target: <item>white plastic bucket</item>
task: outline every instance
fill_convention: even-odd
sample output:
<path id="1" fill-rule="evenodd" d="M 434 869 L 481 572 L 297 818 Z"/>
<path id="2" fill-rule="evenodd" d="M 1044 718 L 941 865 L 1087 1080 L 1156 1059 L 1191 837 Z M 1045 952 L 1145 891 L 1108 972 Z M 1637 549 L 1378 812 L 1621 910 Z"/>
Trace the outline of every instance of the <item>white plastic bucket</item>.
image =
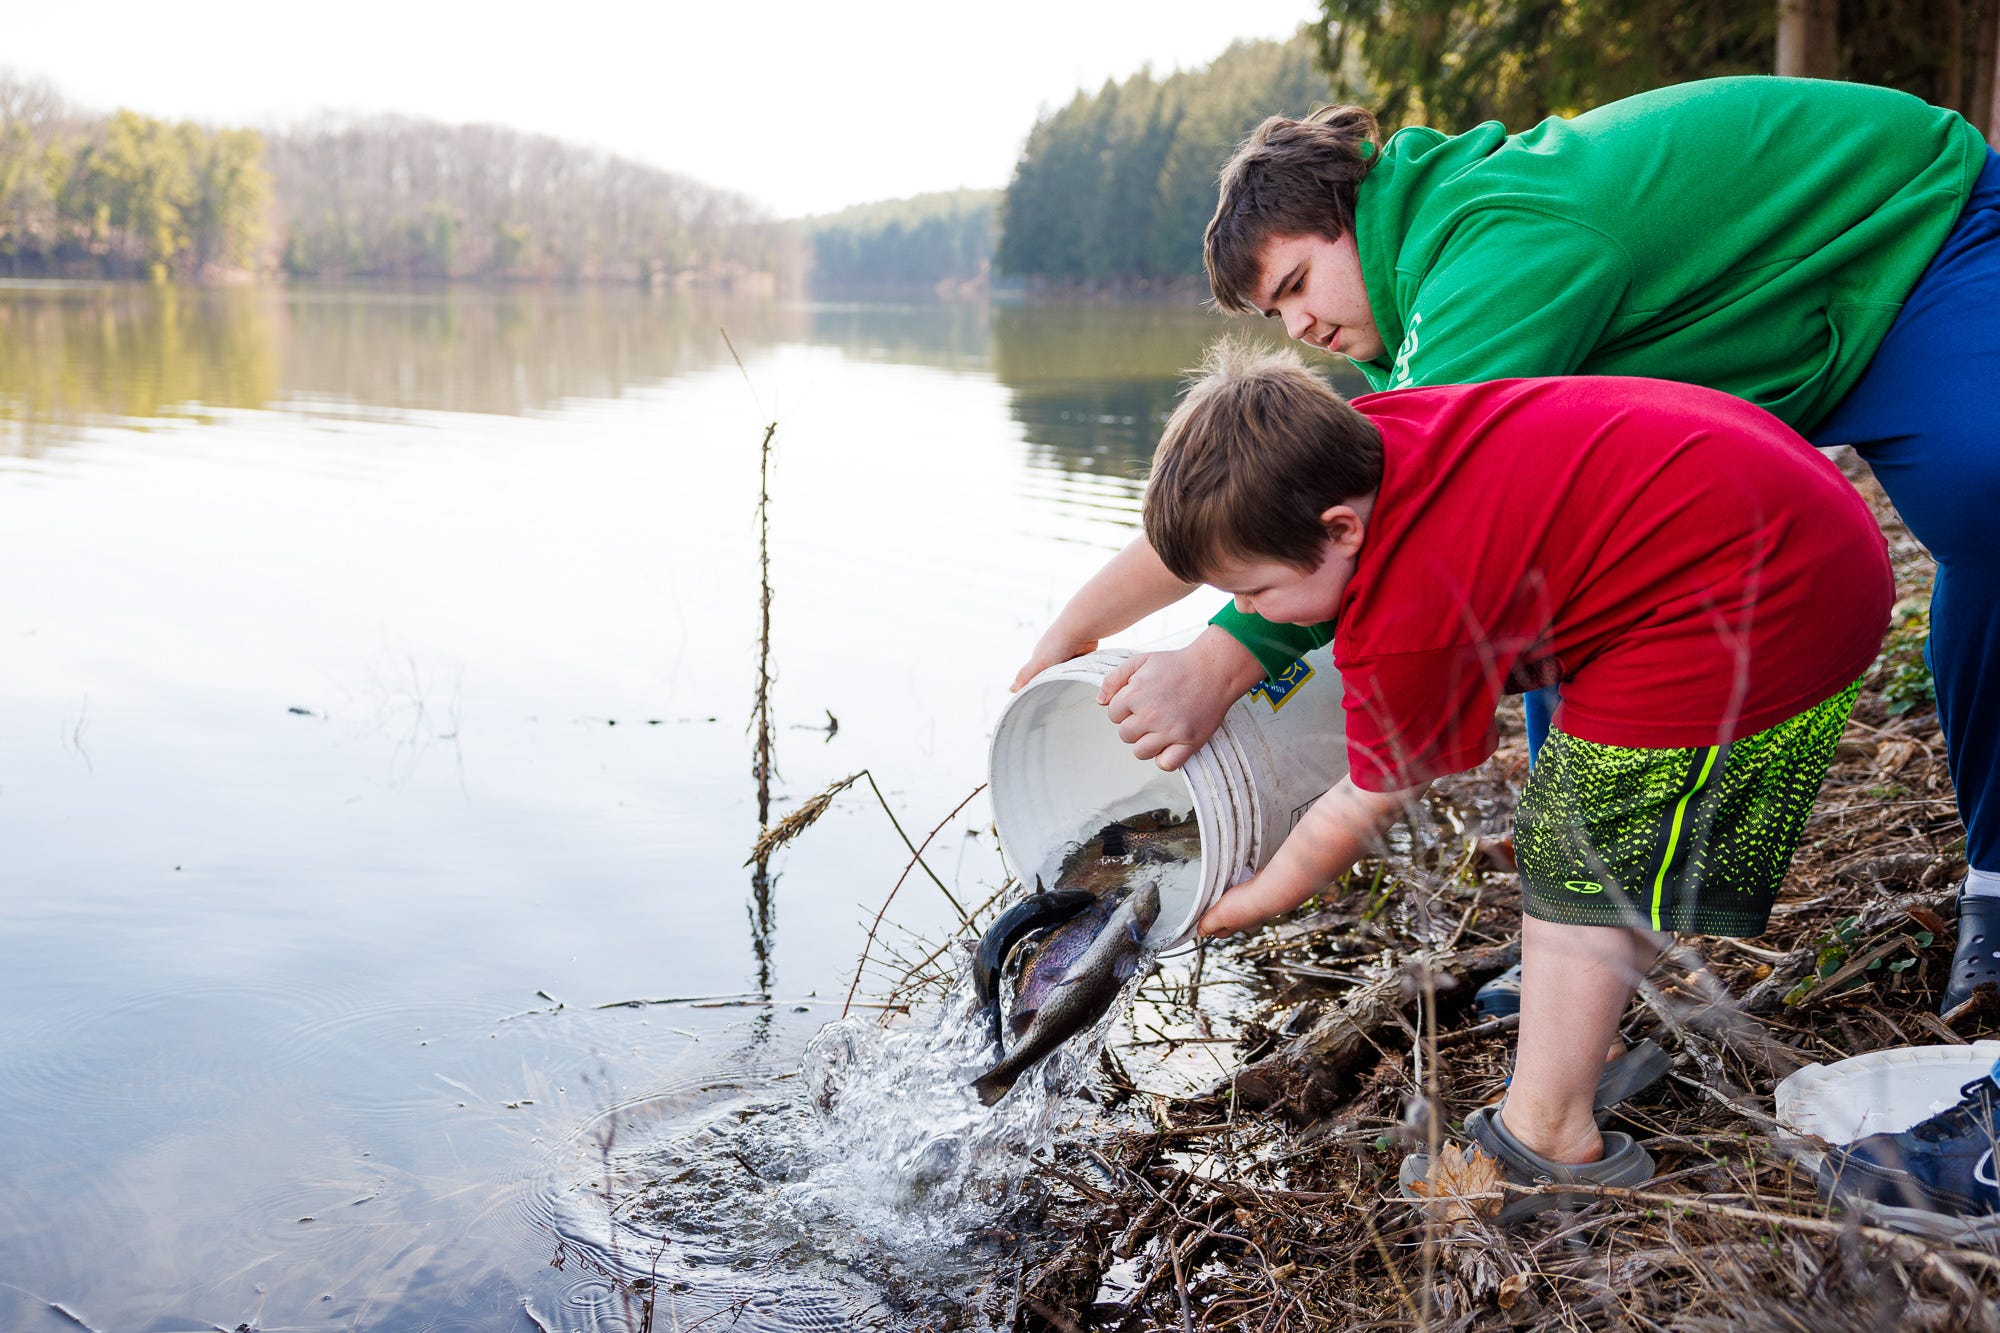
<path id="1" fill-rule="evenodd" d="M 1340 683 L 1328 648 L 1309 653 L 1275 690 L 1262 683 L 1232 705 L 1214 736 L 1175 773 L 1134 757 L 1096 700 L 1102 679 L 1131 652 L 1109 649 L 1048 668 L 1012 698 L 996 724 L 989 756 L 990 800 L 1003 854 L 1017 879 L 1053 886 L 1063 855 L 1107 823 L 1163 807 L 1196 817 L 1201 849 L 1199 880 L 1162 884 L 1162 911 L 1146 942 L 1155 950 L 1175 949 L 1191 941 L 1198 919 L 1226 889 L 1265 865 L 1309 805 L 1347 773 Z"/>

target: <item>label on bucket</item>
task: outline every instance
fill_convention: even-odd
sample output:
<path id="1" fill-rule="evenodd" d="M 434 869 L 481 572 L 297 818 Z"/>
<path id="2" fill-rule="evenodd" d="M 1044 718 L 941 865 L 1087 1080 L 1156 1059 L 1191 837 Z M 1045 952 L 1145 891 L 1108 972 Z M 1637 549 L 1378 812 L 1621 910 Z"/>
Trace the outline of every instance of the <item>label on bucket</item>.
<path id="1" fill-rule="evenodd" d="M 1258 682 L 1247 693 L 1252 696 L 1260 696 L 1267 701 L 1274 712 L 1281 708 L 1296 689 L 1313 676 L 1314 670 L 1302 659 L 1296 659 L 1277 676 Z"/>

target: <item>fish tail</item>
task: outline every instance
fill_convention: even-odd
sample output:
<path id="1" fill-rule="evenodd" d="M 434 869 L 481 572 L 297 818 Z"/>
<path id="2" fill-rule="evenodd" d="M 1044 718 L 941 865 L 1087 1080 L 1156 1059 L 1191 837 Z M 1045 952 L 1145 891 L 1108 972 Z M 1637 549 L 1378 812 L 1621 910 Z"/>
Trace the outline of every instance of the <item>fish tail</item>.
<path id="1" fill-rule="evenodd" d="M 982 1104 L 990 1107 L 1004 1097 L 1012 1088 L 1017 1076 L 1003 1066 L 998 1066 L 974 1081 L 969 1085 L 977 1094 Z"/>

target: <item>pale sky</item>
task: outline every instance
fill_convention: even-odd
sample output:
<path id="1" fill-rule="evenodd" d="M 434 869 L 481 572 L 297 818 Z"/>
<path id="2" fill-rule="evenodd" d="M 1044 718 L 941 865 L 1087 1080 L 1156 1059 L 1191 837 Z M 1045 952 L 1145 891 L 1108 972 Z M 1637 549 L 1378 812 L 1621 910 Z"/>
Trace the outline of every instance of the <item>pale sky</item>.
<path id="1" fill-rule="evenodd" d="M 751 196 L 783 217 L 938 189 L 1004 186 L 1037 113 L 1150 63 L 1157 74 L 1208 63 L 1236 38 L 1286 37 L 1317 10 L 1316 0 L 1158 0 L 1154 3 L 1053 0 L 974 4 L 951 0 L 891 0 L 843 5 L 810 0 L 663 0 L 648 5 L 589 0 L 443 5 L 430 0 L 346 0 L 332 4 L 272 3 L 268 0 L 98 0 L 94 3 L 14 5 L 0 42 L 0 66 L 52 81 L 74 106 L 104 112 L 123 105 L 159 117 L 258 127 L 318 111 L 403 113 L 450 122 L 492 122 L 597 146 Z"/>

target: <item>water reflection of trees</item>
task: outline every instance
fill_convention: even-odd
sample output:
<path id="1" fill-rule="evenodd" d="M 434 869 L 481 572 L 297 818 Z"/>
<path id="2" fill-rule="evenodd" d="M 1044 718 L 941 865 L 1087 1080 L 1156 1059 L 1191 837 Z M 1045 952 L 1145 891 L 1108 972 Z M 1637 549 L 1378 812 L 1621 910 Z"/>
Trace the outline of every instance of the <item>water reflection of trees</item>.
<path id="1" fill-rule="evenodd" d="M 91 422 L 199 415 L 203 409 L 258 409 L 304 400 L 369 407 L 515 414 L 547 409 L 568 398 L 617 396 L 635 386 L 725 364 L 722 325 L 744 349 L 807 336 L 807 314 L 775 303 L 711 301 L 614 289 L 242 289 L 194 292 L 115 284 L 0 286 L 0 419 L 15 427 L 0 433 L 0 452 L 36 456 Z"/>
<path id="2" fill-rule="evenodd" d="M 811 307 L 810 338 L 816 344 L 833 346 L 854 359 L 929 366 L 956 371 L 989 369 L 992 357 L 991 308 L 982 302 L 920 300 L 900 303 L 826 303 Z"/>
<path id="3" fill-rule="evenodd" d="M 567 399 L 616 397 L 639 385 L 725 364 L 730 356 L 717 330 L 726 326 L 740 349 L 798 336 L 798 317 L 775 303 L 710 301 L 586 286 L 559 290 L 455 288 L 395 292 L 332 288 L 293 290 L 283 300 L 289 317 L 282 385 L 287 394 L 391 407 L 512 414 L 540 411 Z"/>
<path id="4" fill-rule="evenodd" d="M 727 365 L 722 326 L 742 351 L 792 341 L 834 347 L 850 358 L 993 375 L 1006 387 L 1034 466 L 1131 483 L 1142 477 L 1183 375 L 1211 340 L 1233 329 L 1276 340 L 1280 332 L 1267 321 L 1222 318 L 1189 305 L 996 305 L 944 302 L 804 306 L 603 288 L 296 288 L 193 291 L 112 284 L 68 285 L 0 285 L 0 424 L 0 454 L 38 455 L 90 422 L 197 416 L 207 410 L 260 409 L 293 404 L 516 414 L 547 410 L 569 399 L 614 397 L 640 386 Z M 1350 391 L 1360 386 L 1352 374 L 1334 381 Z"/>
<path id="5" fill-rule="evenodd" d="M 1231 332 L 1279 344 L 1283 332 L 1271 321 L 1224 317 L 1188 306 L 1073 304 L 997 308 L 993 317 L 994 374 L 1011 390 L 1012 413 L 1024 429 L 1032 465 L 1138 482 L 1146 474 L 1160 430 L 1175 404 L 1186 372 L 1198 364 L 1207 344 Z M 1328 371 L 1342 390 L 1357 393 L 1364 387 L 1355 371 Z"/>
<path id="6" fill-rule="evenodd" d="M 259 407 L 271 400 L 277 381 L 274 310 L 248 292 L 189 292 L 138 286 L 93 285 L 0 289 L 0 421 L 12 422 L 14 429 L 0 432 L 0 452 L 37 457 L 84 421 L 194 415 L 202 408 Z"/>

